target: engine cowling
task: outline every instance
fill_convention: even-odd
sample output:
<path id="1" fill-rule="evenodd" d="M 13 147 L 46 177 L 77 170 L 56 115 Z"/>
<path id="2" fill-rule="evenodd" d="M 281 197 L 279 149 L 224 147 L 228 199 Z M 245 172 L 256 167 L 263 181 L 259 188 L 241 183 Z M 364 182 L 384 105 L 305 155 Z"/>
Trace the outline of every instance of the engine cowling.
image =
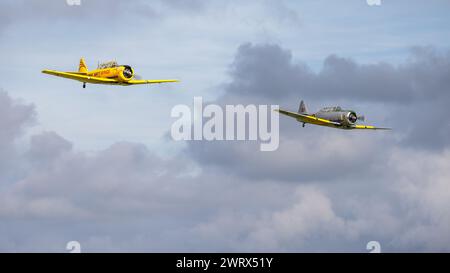
<path id="1" fill-rule="evenodd" d="M 358 117 L 355 112 L 348 112 L 343 115 L 343 120 L 344 124 L 348 125 L 352 125 L 355 124 L 358 119 Z"/>
<path id="2" fill-rule="evenodd" d="M 134 72 L 132 68 L 130 66 L 126 65 L 119 71 L 119 75 L 118 76 L 120 81 L 126 82 L 127 81 L 131 80 L 133 78 Z"/>

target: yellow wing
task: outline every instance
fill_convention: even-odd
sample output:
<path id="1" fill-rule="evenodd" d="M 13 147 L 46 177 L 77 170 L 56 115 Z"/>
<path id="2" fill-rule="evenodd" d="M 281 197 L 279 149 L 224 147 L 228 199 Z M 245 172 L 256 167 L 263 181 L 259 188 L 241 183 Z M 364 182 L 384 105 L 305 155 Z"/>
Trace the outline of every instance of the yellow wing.
<path id="1" fill-rule="evenodd" d="M 75 72 L 65 72 L 49 70 L 43 70 L 42 73 L 75 80 L 82 82 L 91 83 L 116 84 L 120 84 L 121 83 L 116 80 L 112 79 L 104 78 L 89 76 L 85 75 L 85 73 Z"/>
<path id="2" fill-rule="evenodd" d="M 283 114 L 294 118 L 301 122 L 313 124 L 323 126 L 338 128 L 343 126 L 339 123 L 335 122 L 325 119 L 319 118 L 309 115 L 292 112 L 280 109 L 276 110 L 274 110 L 282 114 Z"/>
<path id="3" fill-rule="evenodd" d="M 377 127 L 369 125 L 352 125 L 346 126 L 340 123 L 331 121 L 326 119 L 318 118 L 314 116 L 292 112 L 284 110 L 278 109 L 280 110 L 274 110 L 282 114 L 292 117 L 296 119 L 300 122 L 313 124 L 317 125 L 330 127 L 344 129 L 358 129 L 381 130 L 391 130 L 391 128 L 387 128 Z"/>
<path id="4" fill-rule="evenodd" d="M 391 130 L 391 128 L 377 127 L 369 125 L 352 125 L 351 129 L 362 129 L 379 130 Z"/>
<path id="5" fill-rule="evenodd" d="M 97 84 L 113 84 L 124 85 L 147 84 L 165 83 L 170 82 L 178 82 L 179 80 L 172 79 L 162 80 L 131 80 L 123 82 L 115 79 L 105 78 L 90 76 L 86 75 L 86 73 L 78 72 L 65 72 L 49 70 L 43 70 L 42 73 L 48 74 L 60 77 L 76 80 L 82 82 Z"/>
<path id="6" fill-rule="evenodd" d="M 126 83 L 131 84 L 151 84 L 164 83 L 175 82 L 179 82 L 179 80 L 173 79 L 166 79 L 162 80 L 130 80 Z"/>

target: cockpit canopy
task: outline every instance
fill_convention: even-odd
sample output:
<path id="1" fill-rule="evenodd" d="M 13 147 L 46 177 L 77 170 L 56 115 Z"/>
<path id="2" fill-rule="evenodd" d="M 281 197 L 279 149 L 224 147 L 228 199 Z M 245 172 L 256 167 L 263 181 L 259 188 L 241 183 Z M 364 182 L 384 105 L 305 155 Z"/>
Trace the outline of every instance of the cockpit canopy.
<path id="1" fill-rule="evenodd" d="M 117 62 L 115 61 L 108 61 L 110 62 L 100 63 L 98 65 L 98 69 L 102 69 L 111 68 L 117 67 L 119 66 Z"/>
<path id="2" fill-rule="evenodd" d="M 336 106 L 332 107 L 326 107 L 320 110 L 322 112 L 337 112 L 342 111 L 342 108 L 339 106 Z"/>

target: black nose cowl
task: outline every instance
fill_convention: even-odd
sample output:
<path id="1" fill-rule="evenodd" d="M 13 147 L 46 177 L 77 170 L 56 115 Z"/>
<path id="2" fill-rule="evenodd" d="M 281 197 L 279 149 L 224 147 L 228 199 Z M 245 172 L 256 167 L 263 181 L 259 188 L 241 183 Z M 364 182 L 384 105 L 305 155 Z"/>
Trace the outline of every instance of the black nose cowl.
<path id="1" fill-rule="evenodd" d="M 126 65 L 123 71 L 123 75 L 127 78 L 131 78 L 133 75 L 133 71 L 132 73 L 131 67 L 127 66 Z"/>
<path id="2" fill-rule="evenodd" d="M 357 121 L 357 117 L 355 113 L 350 113 L 348 117 L 350 122 L 353 123 L 355 123 Z"/>

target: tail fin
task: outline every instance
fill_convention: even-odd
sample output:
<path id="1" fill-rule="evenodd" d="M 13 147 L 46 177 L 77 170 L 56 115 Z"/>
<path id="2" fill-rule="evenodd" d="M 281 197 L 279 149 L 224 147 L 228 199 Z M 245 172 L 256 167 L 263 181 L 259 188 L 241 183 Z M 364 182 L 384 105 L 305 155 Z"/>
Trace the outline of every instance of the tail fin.
<path id="1" fill-rule="evenodd" d="M 309 113 L 308 112 L 308 110 L 303 100 L 300 103 L 298 113 L 305 114 Z"/>
<path id="2" fill-rule="evenodd" d="M 88 71 L 88 69 L 85 62 L 84 58 L 81 58 L 80 61 L 79 65 L 79 69 L 78 72 L 85 73 L 89 72 Z"/>

